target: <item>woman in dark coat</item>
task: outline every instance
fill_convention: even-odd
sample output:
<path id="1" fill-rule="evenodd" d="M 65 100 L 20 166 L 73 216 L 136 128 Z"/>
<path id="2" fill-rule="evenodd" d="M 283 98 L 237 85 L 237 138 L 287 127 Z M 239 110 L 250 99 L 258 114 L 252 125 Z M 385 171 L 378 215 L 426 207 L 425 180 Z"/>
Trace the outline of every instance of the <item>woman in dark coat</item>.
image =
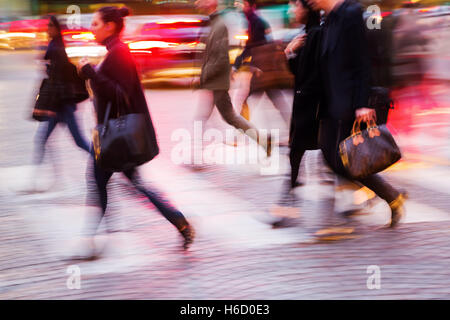
<path id="1" fill-rule="evenodd" d="M 294 4 L 296 21 L 305 25 L 305 35 L 295 38 L 287 47 L 285 51 L 288 58 L 290 68 L 295 77 L 294 97 L 290 131 L 290 153 L 291 175 L 290 185 L 293 189 L 300 184 L 297 181 L 301 160 L 306 150 L 313 150 L 318 149 L 317 137 L 318 135 L 318 110 L 320 95 L 320 86 L 318 62 L 318 58 L 320 42 L 320 14 L 310 8 L 305 0 L 297 0 Z"/>
<path id="2" fill-rule="evenodd" d="M 305 0 L 297 0 L 290 3 L 294 9 L 296 21 L 305 26 L 305 34 L 297 37 L 289 43 L 285 50 L 291 71 L 295 77 L 293 109 L 291 118 L 290 133 L 290 152 L 289 156 L 291 168 L 291 172 L 288 190 L 283 190 L 280 202 L 284 212 L 286 206 L 288 207 L 292 200 L 291 190 L 299 185 L 297 179 L 302 158 L 306 150 L 313 150 L 318 149 L 318 111 L 320 96 L 320 85 L 318 61 L 319 57 L 320 35 L 320 16 L 319 12 L 312 10 Z M 287 227 L 293 225 L 291 217 L 282 216 L 272 222 L 273 227 Z"/>
<path id="3" fill-rule="evenodd" d="M 48 26 L 48 34 L 51 39 L 48 46 L 44 59 L 50 61 L 47 65 L 47 71 L 49 83 L 48 93 L 49 99 L 46 100 L 51 102 L 50 109 L 43 110 L 35 109 L 34 115 L 48 120 L 43 123 L 36 137 L 35 163 L 39 165 L 43 160 L 46 142 L 56 126 L 58 122 L 65 122 L 69 129 L 78 147 L 89 152 L 89 144 L 80 131 L 74 115 L 76 105 L 71 95 L 73 88 L 73 71 L 70 67 L 70 62 L 65 51 L 65 47 L 61 33 L 61 28 L 59 23 L 55 16 L 50 16 Z"/>
<path id="4" fill-rule="evenodd" d="M 111 115 L 115 116 L 117 112 L 117 107 L 118 96 L 123 92 L 128 97 L 130 108 L 129 113 L 137 113 L 144 114 L 148 121 L 148 133 L 153 141 L 153 156 L 157 155 L 159 151 L 153 126 L 143 91 L 134 61 L 126 44 L 121 41 L 119 37 L 124 25 L 123 17 L 127 16 L 129 12 L 127 8 L 103 7 L 94 14 L 91 28 L 97 42 L 106 46 L 108 52 L 101 65 L 96 68 L 92 67 L 85 58 L 79 62 L 80 76 L 88 79 L 95 97 L 94 103 L 97 115 L 97 120 L 99 124 L 103 122 L 108 103 L 111 102 Z M 177 210 L 157 194 L 145 188 L 140 181 L 136 168 L 123 172 L 136 188 L 148 198 L 162 214 L 170 222 L 176 227 L 183 237 L 183 248 L 187 249 L 193 241 L 194 231 L 181 212 Z M 93 158 L 94 164 L 93 169 L 97 191 L 91 194 L 96 195 L 95 203 L 87 203 L 92 205 L 101 207 L 101 215 L 89 236 L 93 237 L 106 209 L 107 203 L 107 184 L 113 173 L 100 168 Z"/>

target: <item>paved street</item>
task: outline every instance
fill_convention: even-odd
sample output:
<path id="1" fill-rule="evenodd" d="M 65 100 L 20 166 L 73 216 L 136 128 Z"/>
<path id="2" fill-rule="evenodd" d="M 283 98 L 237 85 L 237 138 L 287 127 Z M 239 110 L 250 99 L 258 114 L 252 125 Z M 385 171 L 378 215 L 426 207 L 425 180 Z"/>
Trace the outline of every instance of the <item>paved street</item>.
<path id="1" fill-rule="evenodd" d="M 66 127 L 59 126 L 49 140 L 48 151 L 38 185 L 44 192 L 24 193 L 29 186 L 34 138 L 39 123 L 30 120 L 33 97 L 39 83 L 40 74 L 32 52 L 0 53 L 0 299 L 450 299 L 450 156 L 449 139 L 450 102 L 448 81 L 428 82 L 421 87 L 394 92 L 397 104 L 391 115 L 389 126 L 404 153 L 402 161 L 381 174 L 394 185 L 409 192 L 404 221 L 394 230 L 383 228 L 390 215 L 388 206 L 377 198 L 368 202 L 359 215 L 347 218 L 338 213 L 343 205 L 341 198 L 365 197 L 366 193 L 340 192 L 335 195 L 335 185 L 323 182 L 335 179 L 329 174 L 319 151 L 307 152 L 301 168 L 300 178 L 306 185 L 297 188 L 290 204 L 299 210 L 296 227 L 272 230 L 270 212 L 276 211 L 289 168 L 286 148 L 280 147 L 271 159 L 255 159 L 247 155 L 247 144 L 232 145 L 214 142 L 206 147 L 210 154 L 241 159 L 243 163 L 206 165 L 199 170 L 174 163 L 173 151 L 180 142 L 172 136 L 176 130 L 192 128 L 191 120 L 197 104 L 197 95 L 189 90 L 147 89 L 146 95 L 162 152 L 155 160 L 141 167 L 141 175 L 146 184 L 161 191 L 188 217 L 197 230 L 197 239 L 188 253 L 180 252 L 181 239 L 175 230 L 146 199 L 136 194 L 121 175 L 114 175 L 109 186 L 109 208 L 96 241 L 103 250 L 100 260 L 85 262 L 66 261 L 61 258 L 70 253 L 80 234 L 87 214 L 85 210 L 87 155 L 77 148 Z M 287 130 L 279 114 L 266 98 L 259 103 L 250 100 L 251 119 L 258 128 L 281 129 L 282 137 Z M 79 105 L 76 115 L 87 138 L 94 124 L 92 103 L 88 101 Z M 81 289 L 67 288 L 68 267 L 78 266 L 81 274 Z M 380 289 L 368 289 L 368 266 L 378 266 L 380 271 Z M 215 111 L 207 128 L 230 129 Z M 346 231 L 338 236 L 321 236 L 330 228 L 340 228 Z M 414 93 L 428 92 L 432 100 L 425 100 Z M 278 160 L 276 170 L 266 170 Z M 286 99 L 291 99 L 289 92 L 285 92 Z"/>

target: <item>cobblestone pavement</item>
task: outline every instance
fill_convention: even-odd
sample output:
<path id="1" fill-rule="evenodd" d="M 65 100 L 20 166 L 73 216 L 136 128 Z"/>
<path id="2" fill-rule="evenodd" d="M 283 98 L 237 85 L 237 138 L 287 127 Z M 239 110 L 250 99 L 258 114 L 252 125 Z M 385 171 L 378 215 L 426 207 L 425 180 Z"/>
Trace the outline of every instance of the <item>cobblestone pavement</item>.
<path id="1" fill-rule="evenodd" d="M 25 53 L 13 57 L 21 62 L 14 68 L 0 59 L 0 69 L 15 71 L 12 77 L 0 72 L 0 209 L 0 299 L 446 299 L 450 298 L 450 213 L 449 156 L 444 146 L 448 144 L 449 133 L 439 124 L 428 126 L 426 134 L 417 126 L 394 132 L 406 154 L 404 160 L 384 173 L 384 177 L 397 187 L 409 190 L 405 221 L 395 230 L 382 228 L 389 218 L 388 206 L 376 199 L 371 200 L 358 216 L 347 218 L 337 212 L 342 203 L 334 200 L 335 186 L 322 183 L 330 178 L 319 152 L 307 152 L 300 175 L 305 185 L 296 189 L 292 205 L 300 210 L 296 226 L 285 229 L 271 229 L 269 212 L 277 207 L 288 169 L 287 150 L 280 148 L 280 166 L 277 172 L 265 175 L 260 172 L 265 163 L 208 165 L 199 170 L 174 164 L 171 157 L 177 142 L 170 139 L 174 130 L 187 126 L 196 105 L 195 94 L 186 90 L 148 90 L 146 94 L 157 131 L 162 153 L 157 159 L 141 167 L 141 174 L 145 182 L 167 196 L 188 218 L 197 229 L 197 238 L 190 251 L 184 254 L 180 249 L 181 239 L 174 228 L 143 198 L 136 194 L 123 177 L 114 175 L 109 186 L 109 209 L 96 241 L 103 250 L 100 260 L 85 262 L 66 261 L 61 258 L 71 251 L 86 219 L 85 207 L 87 155 L 77 149 L 66 129 L 58 128 L 49 141 L 47 164 L 39 178 L 39 187 L 50 188 L 42 193 L 23 193 L 28 186 L 33 140 L 38 124 L 26 119 L 38 75 Z M 270 126 L 283 128 L 278 114 L 264 103 L 252 112 L 252 119 L 258 127 L 266 127 L 265 119 L 274 119 Z M 77 114 L 86 136 L 93 124 L 91 105 L 87 102 L 80 105 Z M 81 269 L 81 288 L 72 290 L 67 288 L 68 268 L 75 265 Z M 354 231 L 339 237 L 320 238 L 315 235 L 332 226 Z M 380 271 L 380 289 L 368 289 L 369 266 L 378 266 Z M 236 148 L 225 144 L 215 144 L 210 147 L 229 155 L 246 154 L 242 144 Z M 440 95 L 438 86 L 435 97 L 441 104 L 439 118 L 445 122 L 448 99 Z M 215 112 L 209 126 L 227 130 Z M 400 116 L 392 116 L 392 126 L 398 125 Z M 56 184 L 51 185 L 54 169 L 58 178 Z M 417 142 L 411 144 L 405 136 Z M 413 118 L 416 125 L 421 118 Z M 409 98 L 402 96 L 402 102 Z"/>

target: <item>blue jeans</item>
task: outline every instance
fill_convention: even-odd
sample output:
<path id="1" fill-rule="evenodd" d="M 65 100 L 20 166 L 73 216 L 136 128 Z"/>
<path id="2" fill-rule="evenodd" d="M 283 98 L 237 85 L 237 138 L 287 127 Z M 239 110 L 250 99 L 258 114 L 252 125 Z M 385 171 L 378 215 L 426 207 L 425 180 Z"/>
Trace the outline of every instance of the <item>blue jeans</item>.
<path id="1" fill-rule="evenodd" d="M 106 211 L 107 205 L 107 184 L 114 172 L 106 171 L 99 167 L 97 165 L 93 156 L 89 161 L 94 165 L 88 169 L 87 176 L 88 189 L 87 198 L 87 205 L 99 207 L 101 208 L 101 214 L 96 219 L 95 225 L 88 227 L 89 232 L 91 236 L 95 235 L 97 229 Z M 132 168 L 132 169 L 122 172 L 139 192 L 147 197 L 150 201 L 170 223 L 180 230 L 187 226 L 188 222 L 182 213 L 170 204 L 168 200 L 161 196 L 159 192 L 153 188 L 151 190 L 143 185 L 136 168 Z"/>
<path id="2" fill-rule="evenodd" d="M 48 139 L 55 128 L 58 122 L 62 122 L 66 123 L 75 141 L 77 146 L 86 151 L 89 152 L 90 150 L 89 144 L 80 131 L 74 114 L 75 108 L 74 104 L 69 103 L 69 104 L 64 105 L 61 111 L 57 113 L 57 117 L 49 119 L 49 120 L 42 123 L 39 129 L 35 139 L 35 164 L 41 164 L 43 160 L 45 151 L 45 146 Z"/>

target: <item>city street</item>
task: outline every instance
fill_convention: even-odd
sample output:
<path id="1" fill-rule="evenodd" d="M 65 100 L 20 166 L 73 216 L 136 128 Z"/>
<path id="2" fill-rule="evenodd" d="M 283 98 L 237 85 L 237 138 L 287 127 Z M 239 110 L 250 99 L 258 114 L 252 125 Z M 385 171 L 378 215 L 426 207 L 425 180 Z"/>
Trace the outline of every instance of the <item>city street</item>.
<path id="1" fill-rule="evenodd" d="M 49 139 L 44 165 L 38 179 L 37 192 L 29 193 L 34 140 L 39 123 L 30 119 L 33 103 L 42 74 L 34 51 L 0 52 L 0 299 L 450 299 L 450 96 L 449 79 L 430 80 L 422 85 L 395 91 L 396 104 L 390 115 L 388 126 L 402 150 L 403 159 L 381 174 L 398 189 L 406 189 L 409 194 L 404 221 L 394 230 L 383 227 L 390 219 L 389 206 L 378 198 L 369 199 L 357 216 L 342 216 L 344 198 L 359 200 L 368 196 L 364 190 L 335 193 L 334 176 L 330 174 L 319 151 L 308 151 L 301 165 L 300 180 L 304 184 L 296 189 L 289 204 L 296 217 L 296 225 L 290 228 L 273 229 L 271 212 L 278 212 L 281 194 L 289 172 L 288 148 L 276 148 L 271 159 L 255 159 L 244 142 L 237 145 L 215 142 L 206 147 L 208 153 L 243 160 L 220 164 L 206 164 L 198 168 L 175 163 L 173 153 L 179 142 L 172 134 L 183 129 L 192 130 L 192 121 L 197 105 L 197 93 L 187 89 L 145 89 L 146 96 L 161 151 L 159 157 L 139 168 L 145 184 L 159 190 L 183 212 L 196 229 L 197 237 L 188 253 L 181 252 L 181 236 L 144 197 L 138 195 L 123 176 L 115 173 L 108 187 L 108 210 L 96 240 L 103 251 L 99 259 L 92 261 L 68 261 L 63 258 L 70 254 L 81 232 L 85 220 L 86 174 L 89 157 L 76 146 L 67 128 L 60 124 Z M 251 121 L 259 128 L 281 130 L 281 139 L 286 136 L 287 126 L 265 96 L 263 101 L 249 100 Z M 92 102 L 86 101 L 78 105 L 76 116 L 88 140 L 95 123 Z M 206 129 L 216 128 L 223 132 L 230 128 L 215 110 Z M 80 289 L 72 289 L 67 284 L 74 266 L 81 272 Z M 373 266 L 379 268 L 380 286 L 374 289 L 369 284 Z M 293 99 L 288 90 L 284 97 Z"/>

